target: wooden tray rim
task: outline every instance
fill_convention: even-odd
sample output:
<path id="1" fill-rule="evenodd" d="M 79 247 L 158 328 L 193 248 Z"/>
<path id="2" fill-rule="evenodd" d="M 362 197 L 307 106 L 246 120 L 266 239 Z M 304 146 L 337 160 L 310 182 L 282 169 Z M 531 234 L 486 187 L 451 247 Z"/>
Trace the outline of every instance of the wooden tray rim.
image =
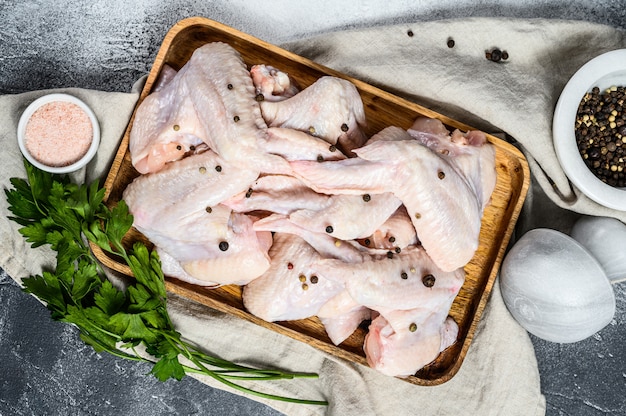
<path id="1" fill-rule="evenodd" d="M 129 134 L 133 124 L 137 108 L 149 93 L 163 64 L 172 40 L 182 31 L 193 26 L 206 26 L 233 34 L 246 41 L 257 44 L 265 48 L 306 65 L 318 71 L 349 80 L 361 90 L 365 89 L 375 92 L 377 96 L 421 114 L 441 120 L 445 124 L 466 131 L 472 127 L 415 103 L 307 59 L 247 34 L 205 17 L 191 17 L 179 21 L 168 31 L 155 58 L 154 63 L 143 87 L 117 151 L 115 160 L 122 160 L 127 151 Z M 493 265 L 486 282 L 457 358 L 441 377 L 434 379 L 424 379 L 413 376 L 405 380 L 417 385 L 432 386 L 441 384 L 451 379 L 458 371 L 463 362 L 473 338 L 484 309 L 490 296 L 501 263 L 520 213 L 530 185 L 530 172 L 528 164 L 522 152 L 511 144 L 487 133 L 488 140 L 496 145 L 519 164 L 522 187 L 518 190 L 518 194 Z M 166 278 L 166 289 L 171 292 L 220 311 L 231 314 L 271 330 L 301 341 L 303 337 L 307 339 L 308 343 L 321 350 L 352 362 L 357 362 L 367 366 L 365 358 L 337 347 L 330 353 L 325 342 L 278 324 L 266 321 L 237 308 L 191 290 L 186 283 L 173 279 Z M 120 263 L 96 246 L 92 245 L 93 254 L 107 267 L 128 276 L 133 276 L 127 265 Z M 123 164 L 112 164 L 105 181 L 104 186 L 106 190 L 104 202 L 108 202 L 111 190 Z"/>

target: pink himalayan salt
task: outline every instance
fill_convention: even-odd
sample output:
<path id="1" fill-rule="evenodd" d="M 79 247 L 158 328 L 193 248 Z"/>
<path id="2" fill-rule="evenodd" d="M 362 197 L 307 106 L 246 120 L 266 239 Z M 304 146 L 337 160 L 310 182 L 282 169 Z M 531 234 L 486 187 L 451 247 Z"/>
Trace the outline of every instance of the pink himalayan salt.
<path id="1" fill-rule="evenodd" d="M 28 151 L 36 160 L 45 165 L 57 167 L 69 165 L 77 161 L 87 153 L 93 138 L 93 127 L 90 119 L 86 112 L 74 103 L 63 101 L 53 101 L 42 106 L 33 113 L 26 126 L 25 133 L 25 146 Z"/>

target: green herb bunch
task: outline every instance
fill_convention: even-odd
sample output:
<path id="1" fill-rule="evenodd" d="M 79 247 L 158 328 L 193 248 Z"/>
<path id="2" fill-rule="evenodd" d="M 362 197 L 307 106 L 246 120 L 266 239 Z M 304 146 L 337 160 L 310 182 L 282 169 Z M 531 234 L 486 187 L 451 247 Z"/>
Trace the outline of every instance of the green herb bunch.
<path id="1" fill-rule="evenodd" d="M 56 253 L 56 269 L 23 279 L 24 290 L 45 302 L 53 320 L 74 324 L 79 330 L 81 339 L 98 352 L 106 351 L 116 356 L 132 360 L 154 363 L 151 373 L 162 382 L 171 378 L 180 380 L 188 373 L 204 374 L 238 390 L 269 399 L 307 404 L 326 405 L 325 401 L 305 400 L 268 394 L 245 387 L 238 382 L 245 380 L 273 380 L 318 376 L 310 373 L 290 373 L 246 367 L 208 355 L 182 340 L 181 335 L 173 326 L 167 311 L 167 293 L 158 255 L 141 243 L 135 243 L 131 249 L 126 249 L 121 240 L 132 226 L 133 218 L 123 200 L 110 210 L 103 201 L 106 190 L 95 181 L 89 185 L 71 183 L 67 176 L 54 175 L 40 170 L 24 160 L 28 179 L 10 178 L 13 189 L 5 189 L 12 220 L 21 225 L 19 231 L 34 248 L 48 244 Z M 106 278 L 102 267 L 89 248 L 89 242 L 124 259 L 136 279 L 123 290 L 116 287 Z M 153 359 L 142 358 L 136 351 L 137 346 L 142 346 Z M 185 357 L 190 364 L 182 364 L 179 357 Z"/>

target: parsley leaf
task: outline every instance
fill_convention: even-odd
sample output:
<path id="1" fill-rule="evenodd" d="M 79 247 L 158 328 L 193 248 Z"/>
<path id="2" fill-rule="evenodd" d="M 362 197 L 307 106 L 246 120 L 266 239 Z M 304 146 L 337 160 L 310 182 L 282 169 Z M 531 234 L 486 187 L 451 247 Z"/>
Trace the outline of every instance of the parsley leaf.
<path id="1" fill-rule="evenodd" d="M 171 355 L 162 355 L 160 359 L 154 366 L 150 372 L 161 381 L 165 381 L 170 378 L 174 378 L 180 381 L 185 375 L 185 369 L 180 363 L 178 359 L 178 354 L 174 353 Z"/>
<path id="2" fill-rule="evenodd" d="M 19 231 L 25 238 L 28 243 L 34 248 L 44 245 L 51 242 L 47 239 L 48 235 L 48 231 L 41 222 L 36 223 L 31 223 L 22 227 Z"/>
<path id="3" fill-rule="evenodd" d="M 23 280 L 24 290 L 28 293 L 34 294 L 46 303 L 48 308 L 52 314 L 52 318 L 56 320 L 65 315 L 67 311 L 67 304 L 59 283 L 59 281 L 53 273 L 47 272 L 43 272 L 42 275 L 30 276 L 32 277 Z"/>
<path id="4" fill-rule="evenodd" d="M 94 304 L 106 314 L 110 316 L 113 315 L 121 310 L 126 301 L 126 297 L 125 293 L 115 288 L 109 280 L 104 280 L 98 290 L 94 295 Z"/>

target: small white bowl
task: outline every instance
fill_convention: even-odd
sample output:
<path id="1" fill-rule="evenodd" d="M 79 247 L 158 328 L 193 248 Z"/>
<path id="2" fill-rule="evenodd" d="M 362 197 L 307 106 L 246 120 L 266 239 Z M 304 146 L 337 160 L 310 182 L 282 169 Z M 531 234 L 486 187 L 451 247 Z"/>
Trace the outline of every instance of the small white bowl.
<path id="1" fill-rule="evenodd" d="M 553 120 L 553 140 L 557 156 L 560 164 L 568 178 L 577 188 L 591 199 L 600 204 L 610 208 L 622 211 L 626 211 L 626 189 L 611 186 L 599 180 L 585 164 L 580 154 L 575 137 L 575 121 L 579 105 L 584 95 L 596 86 L 603 90 L 612 86 L 626 86 L 626 48 L 605 53 L 591 60 L 581 67 L 572 77 L 566 85 L 560 96 L 555 109 Z"/>
<path id="2" fill-rule="evenodd" d="M 98 121 L 92 110 L 81 100 L 69 94 L 53 93 L 41 97 L 32 102 L 24 111 L 21 116 L 18 124 L 17 135 L 19 148 L 23 155 L 31 164 L 40 169 L 52 173 L 61 174 L 73 172 L 83 167 L 93 159 L 98 149 L 100 142 L 100 130 Z M 61 166 L 49 166 L 41 162 L 28 152 L 25 142 L 25 133 L 28 122 L 34 113 L 45 104 L 59 101 L 73 103 L 80 107 L 87 115 L 91 122 L 93 136 L 89 147 L 84 155 L 75 162 L 69 165 Z"/>

